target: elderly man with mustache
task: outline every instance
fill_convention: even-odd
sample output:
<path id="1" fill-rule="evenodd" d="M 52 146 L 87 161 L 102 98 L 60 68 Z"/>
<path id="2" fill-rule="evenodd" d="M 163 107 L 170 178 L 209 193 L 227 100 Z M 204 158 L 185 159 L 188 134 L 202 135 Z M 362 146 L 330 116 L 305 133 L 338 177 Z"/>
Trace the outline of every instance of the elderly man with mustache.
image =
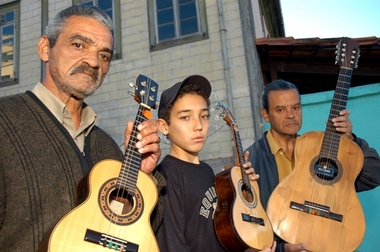
<path id="1" fill-rule="evenodd" d="M 84 102 L 85 98 L 94 93 L 102 83 L 109 69 L 113 53 L 113 21 L 97 7 L 73 6 L 59 12 L 48 24 L 45 35 L 40 38 L 37 48 L 38 55 L 45 64 L 46 72 L 43 81 L 35 86 L 33 90 L 0 99 L 0 243 L 1 251 L 36 251 L 44 234 L 51 230 L 61 217 L 76 206 L 76 187 L 78 183 L 98 161 L 105 159 L 123 160 L 123 153 L 113 139 L 105 132 L 95 125 L 97 117 L 94 111 Z M 161 153 L 159 148 L 156 121 L 148 120 L 137 126 L 138 131 L 136 147 L 142 155 L 141 170 L 154 176 L 159 188 L 165 180 L 154 170 Z M 125 130 L 126 144 L 132 131 L 133 122 L 129 122 Z"/>

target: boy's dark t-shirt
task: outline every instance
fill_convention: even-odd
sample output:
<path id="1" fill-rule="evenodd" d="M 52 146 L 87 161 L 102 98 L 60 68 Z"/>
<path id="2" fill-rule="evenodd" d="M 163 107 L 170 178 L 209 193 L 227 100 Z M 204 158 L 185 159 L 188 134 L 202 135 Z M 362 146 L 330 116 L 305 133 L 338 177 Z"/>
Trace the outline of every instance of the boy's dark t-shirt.
<path id="1" fill-rule="evenodd" d="M 167 154 L 156 169 L 166 178 L 166 187 L 161 191 L 164 203 L 164 217 L 163 222 L 159 228 L 156 235 L 160 250 L 164 252 L 169 251 L 175 252 L 194 251 L 224 251 L 215 233 L 213 219 L 217 198 L 214 186 L 214 174 L 212 168 L 202 161 L 199 165 L 180 160 Z"/>

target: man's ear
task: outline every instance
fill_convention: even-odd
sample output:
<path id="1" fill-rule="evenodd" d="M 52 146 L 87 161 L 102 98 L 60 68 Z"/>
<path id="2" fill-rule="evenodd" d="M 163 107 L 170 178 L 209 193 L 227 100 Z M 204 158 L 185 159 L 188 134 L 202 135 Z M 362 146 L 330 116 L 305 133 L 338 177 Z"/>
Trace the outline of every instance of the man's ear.
<path id="1" fill-rule="evenodd" d="M 37 50 L 38 54 L 42 61 L 47 62 L 49 59 L 49 48 L 50 50 L 48 38 L 45 35 L 41 36 L 41 37 L 37 46 Z"/>
<path id="2" fill-rule="evenodd" d="M 262 116 L 266 122 L 269 122 L 269 115 L 266 109 L 263 108 L 261 111 Z"/>
<path id="3" fill-rule="evenodd" d="M 167 122 L 163 119 L 159 118 L 157 121 L 158 127 L 158 131 L 162 133 L 164 135 L 168 135 L 169 133 L 168 126 Z"/>

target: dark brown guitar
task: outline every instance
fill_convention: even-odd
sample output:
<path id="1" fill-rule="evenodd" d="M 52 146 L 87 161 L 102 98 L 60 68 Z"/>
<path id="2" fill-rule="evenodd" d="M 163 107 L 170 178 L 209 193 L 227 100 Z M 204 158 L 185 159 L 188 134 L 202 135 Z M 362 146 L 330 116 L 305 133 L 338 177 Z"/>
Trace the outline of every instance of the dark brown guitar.
<path id="1" fill-rule="evenodd" d="M 123 251 L 127 252 L 148 251 L 160 251 L 150 224 L 150 216 L 156 204 L 158 197 L 157 187 L 151 177 L 140 170 L 141 155 L 135 147 L 138 132 L 137 127 L 140 123 L 150 118 L 152 114 L 150 109 L 155 107 L 158 87 L 156 82 L 140 74 L 136 81 L 135 100 L 140 104 L 123 162 L 116 160 L 102 160 L 93 167 L 88 178 L 90 188 L 88 197 L 83 203 L 69 212 L 57 223 L 50 236 L 48 247 L 48 251 L 76 251 L 85 252 Z"/>
<path id="2" fill-rule="evenodd" d="M 271 224 L 263 208 L 259 199 L 259 189 L 256 181 L 251 181 L 245 170 L 242 166 L 245 162 L 239 132 L 238 126 L 230 111 L 224 104 L 220 102 L 216 104 L 216 109 L 219 110 L 220 114 L 231 128 L 233 138 L 236 152 L 236 166 L 217 174 L 215 178 L 215 187 L 218 198 L 218 202 L 214 217 L 214 225 L 218 239 L 226 250 L 231 251 L 243 251 L 248 248 L 259 251 L 263 249 L 265 245 L 271 246 L 273 242 L 273 232 Z"/>
<path id="3" fill-rule="evenodd" d="M 354 183 L 363 165 L 363 153 L 357 144 L 345 137 L 341 133 L 336 131 L 331 119 L 337 117 L 340 111 L 346 108 L 347 99 L 353 68 L 356 67 L 359 56 L 359 42 L 348 38 L 342 38 L 337 48 L 337 61 L 340 66 L 340 71 L 325 132 L 307 132 L 297 139 L 295 150 L 295 168 L 274 190 L 268 202 L 267 213 L 271 221 L 275 233 L 287 242 L 291 244 L 305 242 L 309 251 L 354 251 L 360 244 L 365 234 L 365 221 L 362 208 L 354 187 Z"/>

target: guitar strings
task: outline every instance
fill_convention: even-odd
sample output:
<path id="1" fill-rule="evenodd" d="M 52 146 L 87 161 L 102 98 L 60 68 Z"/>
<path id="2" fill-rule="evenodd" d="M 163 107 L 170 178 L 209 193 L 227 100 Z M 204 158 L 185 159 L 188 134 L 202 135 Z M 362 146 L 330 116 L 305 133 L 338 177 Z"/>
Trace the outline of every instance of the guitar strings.
<path id="1" fill-rule="evenodd" d="M 339 116 L 340 111 L 346 109 L 347 97 L 349 88 L 352 69 L 341 68 L 339 74 L 338 81 L 331 106 L 329 117 L 327 122 L 326 131 L 323 138 L 322 147 L 319 157 L 317 161 L 321 167 L 317 168 L 317 171 L 315 171 L 315 166 L 313 171 L 318 173 L 318 169 L 331 169 L 326 172 L 322 171 L 322 175 L 318 176 L 323 186 L 329 183 L 337 177 L 341 171 L 339 166 L 336 161 L 338 160 L 338 152 L 340 140 L 342 133 L 337 131 L 336 130 L 333 124 L 332 119 Z M 319 188 L 318 183 L 317 183 L 312 193 L 312 198 L 318 198 Z"/>
<path id="2" fill-rule="evenodd" d="M 150 78 L 147 78 L 147 86 L 141 85 L 145 90 L 140 94 L 140 103 L 139 107 L 130 137 L 127 148 L 126 147 L 124 158 L 117 183 L 117 190 L 116 197 L 126 198 L 131 207 L 126 208 L 128 209 L 127 215 L 134 207 L 134 196 L 137 185 L 136 185 L 138 173 L 140 167 L 141 157 L 138 164 L 133 163 L 135 155 L 141 155 L 136 149 L 135 145 L 138 141 L 137 137 L 138 131 L 137 127 L 142 121 L 146 120 L 142 113 L 143 109 L 144 109 L 143 105 L 148 94 L 147 90 L 150 90 L 151 85 L 152 81 Z M 112 234 L 111 239 L 111 243 L 115 242 L 118 236 L 122 240 L 126 239 L 125 234 L 127 230 L 123 228 L 120 228 L 116 221 L 117 215 L 110 206 L 111 214 L 109 218 L 110 224 L 109 222 L 108 233 Z M 127 182 L 132 179 L 135 184 L 131 185 L 124 187 L 121 183 L 120 179 Z M 134 174 L 133 169 L 129 167 L 134 165 L 138 165 L 137 169 L 137 173 Z M 125 202 L 122 202 L 123 206 L 120 215 L 124 215 L 123 211 Z M 119 249 L 121 251 L 125 251 L 123 244 Z M 111 230 L 114 225 L 114 230 Z M 117 198 L 113 200 L 117 201 Z M 111 198 L 109 202 L 111 204 Z M 126 164 L 131 164 L 129 166 Z"/>

